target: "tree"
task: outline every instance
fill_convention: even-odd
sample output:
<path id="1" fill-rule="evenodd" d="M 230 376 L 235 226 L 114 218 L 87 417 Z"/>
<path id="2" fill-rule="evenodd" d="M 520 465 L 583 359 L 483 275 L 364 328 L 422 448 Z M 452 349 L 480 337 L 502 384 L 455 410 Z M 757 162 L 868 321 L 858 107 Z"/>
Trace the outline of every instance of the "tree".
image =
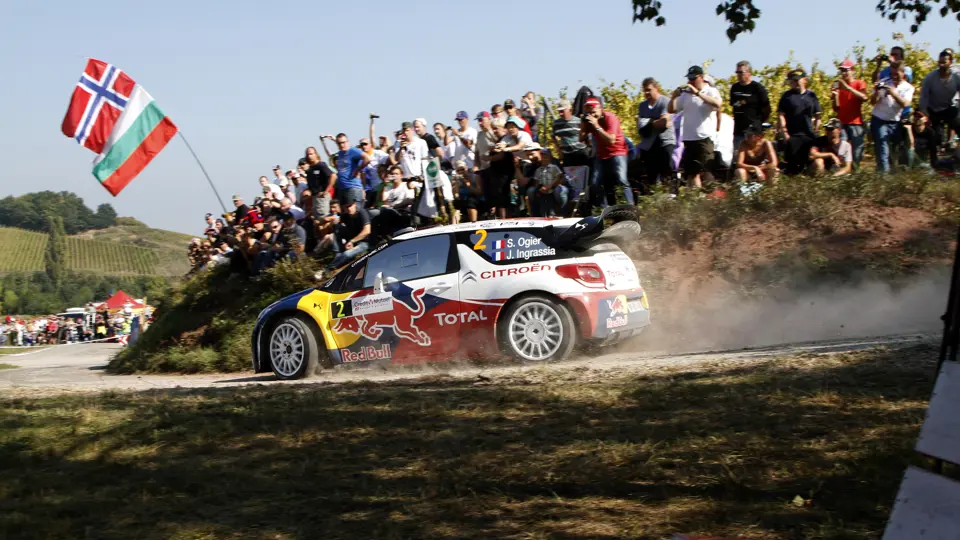
<path id="1" fill-rule="evenodd" d="M 66 270 L 66 249 L 66 237 L 62 219 L 58 216 L 48 218 L 48 230 L 49 236 L 47 250 L 45 258 L 45 271 L 47 275 L 53 283 L 56 290 L 60 290 Z"/>
<path id="2" fill-rule="evenodd" d="M 117 213 L 110 203 L 104 203 L 97 207 L 94 223 L 91 224 L 93 228 L 97 229 L 110 227 L 114 224 L 117 217 Z"/>
<path id="3" fill-rule="evenodd" d="M 911 32 L 916 33 L 933 8 L 931 4 L 941 5 L 938 11 L 943 18 L 953 13 L 960 21 L 960 0 L 878 0 L 876 10 L 884 17 L 892 21 L 913 16 L 914 21 L 911 25 Z M 751 32 L 755 29 L 756 21 L 761 15 L 761 11 L 754 5 L 756 0 L 727 0 L 719 3 L 716 8 L 717 16 L 723 15 L 728 23 L 726 34 L 732 43 L 743 32 Z M 657 27 L 666 24 L 666 18 L 661 14 L 662 4 L 661 0 L 632 0 L 634 13 L 633 22 L 654 21 Z"/>

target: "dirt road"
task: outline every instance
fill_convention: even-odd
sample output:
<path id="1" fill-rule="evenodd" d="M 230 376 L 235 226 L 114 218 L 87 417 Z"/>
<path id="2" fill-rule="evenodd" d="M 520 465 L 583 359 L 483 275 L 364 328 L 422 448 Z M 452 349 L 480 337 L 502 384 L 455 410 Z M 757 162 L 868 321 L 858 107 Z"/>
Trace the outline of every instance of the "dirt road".
<path id="1" fill-rule="evenodd" d="M 458 376 L 494 376 L 534 370 L 554 370 L 585 369 L 599 370 L 628 369 L 639 374 L 666 370 L 707 368 L 757 362 L 775 356 L 796 354 L 801 352 L 818 353 L 847 351 L 884 346 L 897 347 L 936 340 L 936 336 L 919 334 L 788 344 L 752 349 L 674 354 L 650 352 L 622 352 L 546 365 L 533 364 L 509 366 L 452 368 L 448 366 L 432 366 L 392 371 L 373 369 L 338 369 L 305 381 L 278 381 L 271 375 L 256 375 L 251 372 L 191 375 L 113 375 L 106 373 L 105 367 L 110 357 L 120 346 L 112 344 L 100 344 L 60 346 L 23 356 L 3 358 L 3 363 L 19 366 L 15 369 L 0 370 L 0 395 L 32 396 L 65 393 L 111 391 L 132 391 L 169 388 L 216 388 L 256 384 L 293 384 L 366 380 L 381 381 L 447 373 Z"/>

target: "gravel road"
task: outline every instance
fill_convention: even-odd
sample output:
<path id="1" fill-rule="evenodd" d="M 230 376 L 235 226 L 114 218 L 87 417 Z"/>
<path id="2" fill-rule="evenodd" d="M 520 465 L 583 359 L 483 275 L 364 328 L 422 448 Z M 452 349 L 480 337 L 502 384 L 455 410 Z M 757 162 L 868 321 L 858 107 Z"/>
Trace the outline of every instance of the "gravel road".
<path id="1" fill-rule="evenodd" d="M 382 381 L 442 374 L 455 375 L 459 377 L 508 375 L 528 371 L 544 371 L 578 369 L 606 370 L 625 369 L 641 374 L 672 370 L 698 370 L 754 363 L 774 357 L 804 353 L 820 353 L 850 351 L 878 347 L 898 347 L 937 341 L 934 335 L 912 334 L 906 335 L 787 344 L 761 348 L 730 351 L 712 351 L 678 354 L 647 352 L 621 352 L 545 365 L 528 364 L 491 367 L 454 367 L 441 365 L 385 371 L 381 369 L 340 369 L 324 373 L 306 381 L 280 381 L 268 374 L 255 375 L 251 372 L 191 375 L 112 375 L 105 372 L 105 365 L 120 346 L 113 344 L 84 344 L 56 347 L 17 357 L 0 357 L 3 363 L 19 366 L 14 369 L 0 370 L 0 396 L 33 396 L 106 391 L 132 391 L 180 388 L 218 388 L 256 384 L 296 384 L 325 382 Z"/>

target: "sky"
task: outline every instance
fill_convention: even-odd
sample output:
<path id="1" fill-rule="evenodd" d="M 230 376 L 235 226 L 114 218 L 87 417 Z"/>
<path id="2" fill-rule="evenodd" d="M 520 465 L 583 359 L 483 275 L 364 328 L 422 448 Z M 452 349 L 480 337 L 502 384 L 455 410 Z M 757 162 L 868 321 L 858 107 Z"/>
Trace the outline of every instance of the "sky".
<path id="1" fill-rule="evenodd" d="M 719 0 L 664 0 L 665 27 L 632 23 L 631 0 L 517 2 L 497 0 L 467 4 L 438 0 L 313 2 L 236 0 L 214 3 L 178 0 L 162 2 L 37 0 L 32 2 L 10 2 L 0 9 L 0 57 L 9 74 L 0 101 L 0 197 L 44 190 L 74 191 L 92 208 L 109 201 L 122 216 L 133 216 L 151 226 L 191 234 L 202 233 L 204 213 L 223 211 L 184 143 L 177 137 L 117 198 L 110 195 L 91 175 L 93 153 L 61 134 L 60 126 L 71 94 L 89 56 L 117 65 L 144 87 L 179 128 L 199 156 L 228 208 L 231 195 L 238 192 L 249 201 L 259 192 L 257 179 L 278 164 L 291 169 L 308 145 L 318 145 L 318 134 L 346 132 L 354 143 L 367 133 L 369 112 L 379 113 L 378 134 L 392 134 L 402 122 L 418 117 L 451 123 L 457 110 L 465 110 L 472 116 L 509 97 L 518 100 L 528 90 L 554 97 L 562 87 L 597 86 L 600 80 L 638 82 L 653 75 L 668 88 L 683 83 L 687 66 L 712 59 L 711 74 L 729 77 L 739 59 L 747 59 L 755 66 L 780 63 L 792 52 L 803 65 L 840 59 L 859 41 L 872 49 L 876 40 L 891 44 L 893 32 L 903 32 L 912 43 L 929 43 L 932 51 L 958 46 L 960 27 L 955 19 L 932 15 L 916 35 L 909 35 L 909 21 L 888 22 L 874 11 L 876 0 L 757 1 L 762 13 L 757 30 L 728 43 L 725 21 L 713 11 Z"/>

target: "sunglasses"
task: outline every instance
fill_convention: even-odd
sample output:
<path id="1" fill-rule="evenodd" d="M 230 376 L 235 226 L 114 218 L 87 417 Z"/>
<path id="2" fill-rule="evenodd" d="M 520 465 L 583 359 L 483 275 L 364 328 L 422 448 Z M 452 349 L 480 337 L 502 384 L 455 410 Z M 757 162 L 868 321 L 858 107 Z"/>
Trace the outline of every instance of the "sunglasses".
<path id="1" fill-rule="evenodd" d="M 359 145 L 362 147 L 369 146 L 370 143 L 365 142 L 361 142 Z"/>
<path id="2" fill-rule="evenodd" d="M 744 74 L 749 73 L 748 71 L 738 70 L 734 72 L 737 74 Z"/>

